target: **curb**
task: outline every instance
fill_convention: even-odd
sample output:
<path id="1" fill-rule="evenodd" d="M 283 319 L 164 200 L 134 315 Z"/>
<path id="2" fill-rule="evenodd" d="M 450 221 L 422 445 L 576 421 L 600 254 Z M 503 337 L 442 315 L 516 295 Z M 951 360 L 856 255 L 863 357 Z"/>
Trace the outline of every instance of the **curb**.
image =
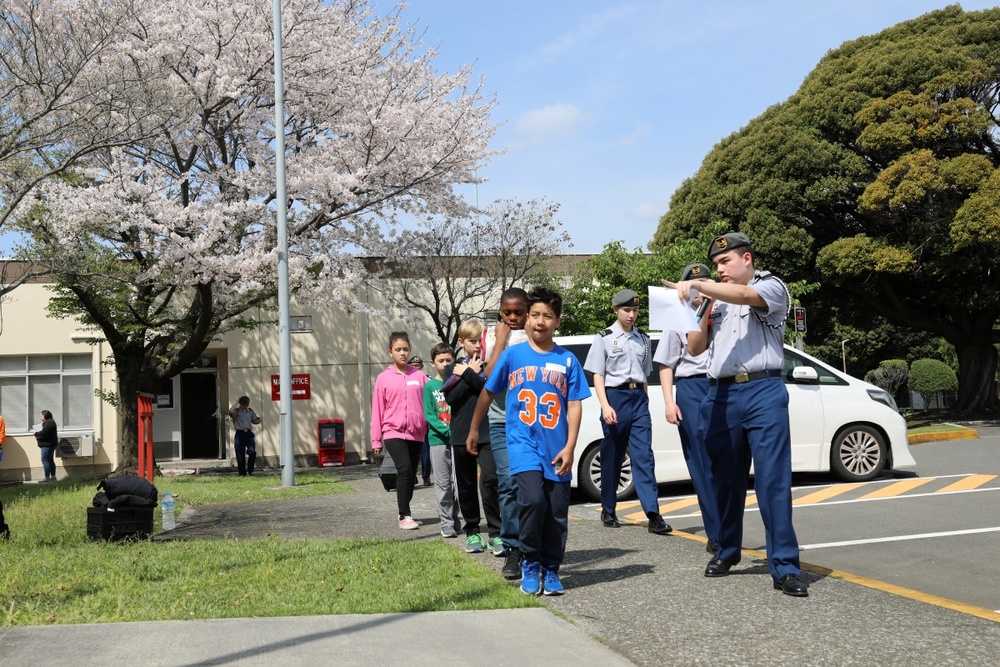
<path id="1" fill-rule="evenodd" d="M 959 431 L 951 431 L 931 432 L 908 435 L 908 444 L 916 444 L 937 441 L 968 439 L 978 438 L 978 432 L 972 428 Z"/>

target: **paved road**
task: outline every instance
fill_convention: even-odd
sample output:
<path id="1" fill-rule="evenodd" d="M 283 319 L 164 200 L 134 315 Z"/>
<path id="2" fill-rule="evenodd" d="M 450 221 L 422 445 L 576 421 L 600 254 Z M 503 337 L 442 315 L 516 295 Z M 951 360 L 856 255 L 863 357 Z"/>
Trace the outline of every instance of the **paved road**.
<path id="1" fill-rule="evenodd" d="M 891 473 L 866 484 L 835 484 L 827 476 L 796 476 L 794 520 L 804 562 L 911 589 L 918 592 L 1000 612 L 1000 587 L 983 583 L 1000 581 L 1000 561 L 983 555 L 1000 553 L 1000 522 L 995 511 L 1000 484 L 1000 428 L 980 426 L 980 439 L 935 442 L 918 445 L 912 449 L 919 465 L 914 469 Z M 689 491 L 660 500 L 670 521 L 676 528 L 704 534 L 696 507 L 681 507 Z M 759 512 L 751 507 L 745 521 L 745 547 L 763 550 L 764 538 Z"/>

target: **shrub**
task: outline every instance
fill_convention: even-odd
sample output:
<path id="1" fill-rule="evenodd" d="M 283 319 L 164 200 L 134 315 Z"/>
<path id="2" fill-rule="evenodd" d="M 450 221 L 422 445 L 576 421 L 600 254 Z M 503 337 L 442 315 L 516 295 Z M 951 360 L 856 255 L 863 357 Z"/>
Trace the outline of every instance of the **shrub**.
<path id="1" fill-rule="evenodd" d="M 910 368 L 908 384 L 910 389 L 920 394 L 926 407 L 937 393 L 944 391 L 955 391 L 958 387 L 958 379 L 953 369 L 940 360 L 924 358 L 914 361 Z"/>
<path id="2" fill-rule="evenodd" d="M 881 361 L 878 368 L 866 374 L 865 380 L 885 390 L 891 396 L 895 397 L 898 390 L 907 383 L 909 375 L 909 369 L 905 360 L 899 359 L 890 359 Z"/>

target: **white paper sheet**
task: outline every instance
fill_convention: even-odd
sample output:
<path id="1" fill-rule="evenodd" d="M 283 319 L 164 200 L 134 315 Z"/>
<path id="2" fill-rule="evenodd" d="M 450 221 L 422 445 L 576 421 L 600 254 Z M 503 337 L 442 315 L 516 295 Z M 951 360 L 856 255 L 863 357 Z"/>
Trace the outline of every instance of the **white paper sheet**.
<path id="1" fill-rule="evenodd" d="M 678 298 L 676 289 L 654 286 L 648 286 L 650 329 L 664 331 L 696 331 L 700 329 L 696 319 L 696 309 L 690 302 L 684 303 Z"/>

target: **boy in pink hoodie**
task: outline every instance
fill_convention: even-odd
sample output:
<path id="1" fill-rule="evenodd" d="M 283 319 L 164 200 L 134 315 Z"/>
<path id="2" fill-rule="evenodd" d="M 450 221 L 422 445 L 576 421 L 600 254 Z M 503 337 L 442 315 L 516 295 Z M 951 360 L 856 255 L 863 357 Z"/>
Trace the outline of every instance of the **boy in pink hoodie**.
<path id="1" fill-rule="evenodd" d="M 402 331 L 390 333 L 388 350 L 393 363 L 376 378 L 372 400 L 372 416 L 371 427 L 372 449 L 377 452 L 384 446 L 397 470 L 397 499 L 399 527 L 403 529 L 417 529 L 419 524 L 411 517 L 410 506 L 416 479 L 415 473 L 427 429 L 423 408 L 423 388 L 429 378 L 423 372 L 408 365 L 410 346 L 408 334 Z"/>

